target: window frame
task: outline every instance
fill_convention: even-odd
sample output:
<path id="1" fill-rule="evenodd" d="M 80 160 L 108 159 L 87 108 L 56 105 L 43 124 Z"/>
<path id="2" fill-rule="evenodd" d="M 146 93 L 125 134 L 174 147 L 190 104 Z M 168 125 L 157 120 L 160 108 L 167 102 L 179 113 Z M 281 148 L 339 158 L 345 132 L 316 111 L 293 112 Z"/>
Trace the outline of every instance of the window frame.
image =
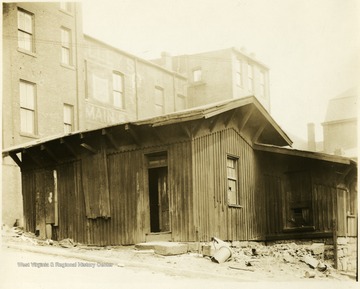
<path id="1" fill-rule="evenodd" d="M 34 29 L 34 14 L 18 6 L 17 11 L 17 31 L 18 31 L 17 35 L 18 45 L 18 49 L 21 51 L 29 53 L 35 53 Z M 30 26 L 31 24 L 31 31 L 27 31 L 25 27 L 21 27 L 20 22 L 20 14 L 23 14 L 30 17 L 31 21 Z M 25 47 L 26 45 L 27 39 L 20 41 L 20 34 L 22 34 L 30 36 L 29 38 L 30 42 L 30 47 L 29 49 Z M 19 44 L 21 43 L 25 44 L 23 45 Z"/>
<path id="2" fill-rule="evenodd" d="M 67 66 L 73 66 L 72 43 L 72 33 L 71 29 L 67 28 L 68 27 L 61 26 L 60 31 L 61 29 L 61 64 Z M 68 43 L 63 39 L 64 32 L 68 33 Z M 64 51 L 67 51 L 68 55 L 67 56 L 67 62 L 64 61 Z"/>
<path id="3" fill-rule="evenodd" d="M 155 86 L 154 104 L 156 113 L 158 112 L 158 108 L 161 108 L 161 114 L 164 114 L 165 112 L 165 97 L 164 88 L 163 88 L 159 86 Z M 157 92 L 161 92 L 161 96 L 162 102 L 160 105 L 157 101 L 158 96 L 157 93 Z"/>
<path id="4" fill-rule="evenodd" d="M 71 15 L 72 13 L 73 15 L 73 7 L 72 2 L 62 1 L 59 3 L 60 9 L 61 11 Z"/>
<path id="5" fill-rule="evenodd" d="M 236 73 L 235 74 L 236 80 L 236 85 L 240 87 L 242 87 L 244 86 L 243 79 L 243 69 L 242 64 L 243 66 L 243 61 L 239 59 L 238 58 L 235 62 L 235 69 Z"/>
<path id="6" fill-rule="evenodd" d="M 240 183 L 239 166 L 239 158 L 240 157 L 228 154 L 226 156 L 226 185 L 227 203 L 229 207 L 241 208 L 243 207 L 241 204 L 240 190 L 239 181 Z M 231 182 L 235 182 L 235 192 L 233 192 L 230 190 L 228 190 L 232 187 L 228 184 Z M 233 193 L 234 193 L 235 198 L 235 202 L 231 202 L 233 201 L 229 199 L 233 197 L 228 194 L 232 192 Z M 233 167 L 228 167 L 229 161 L 233 161 L 234 165 Z M 234 171 L 233 175 L 229 175 L 229 169 L 233 169 Z"/>
<path id="7" fill-rule="evenodd" d="M 283 232 L 294 232 L 313 231 L 315 230 L 313 200 L 313 188 L 311 178 L 311 174 L 307 171 L 289 171 L 285 173 L 286 175 L 286 191 L 285 198 L 283 198 L 283 207 L 285 219 L 284 220 Z M 297 185 L 300 183 L 304 185 L 301 186 Z"/>
<path id="8" fill-rule="evenodd" d="M 247 69 L 248 83 L 248 90 L 252 92 L 254 92 L 254 68 L 253 64 L 249 63 L 246 65 L 248 65 Z"/>
<path id="9" fill-rule="evenodd" d="M 266 98 L 266 75 L 264 70 L 260 70 L 260 80 L 259 84 L 260 88 L 260 97 Z"/>
<path id="10" fill-rule="evenodd" d="M 193 68 L 192 73 L 192 79 L 194 83 L 195 81 L 195 83 L 203 81 L 203 77 L 201 76 L 203 76 L 202 69 L 201 67 L 196 67 L 198 68 Z"/>
<path id="11" fill-rule="evenodd" d="M 37 136 L 38 131 L 37 124 L 37 93 L 36 84 L 32 82 L 23 79 L 19 79 L 19 104 L 20 126 L 20 133 L 21 135 L 30 136 Z M 22 92 L 22 87 L 21 89 L 22 84 L 26 85 L 27 86 L 31 86 L 33 91 L 32 107 L 25 105 L 23 105 L 23 99 L 25 98 L 24 102 L 28 102 L 28 98 L 27 100 L 28 95 L 26 93 L 23 97 Z M 25 121 L 26 122 L 25 126 L 27 127 L 27 118 L 25 119 L 23 118 L 23 114 L 22 112 L 28 113 L 29 111 L 32 115 L 32 130 L 30 131 L 26 130 L 28 129 L 23 130 L 23 121 Z M 27 90 L 26 88 L 25 91 Z"/>
<path id="12" fill-rule="evenodd" d="M 117 71 L 113 71 L 112 74 L 112 105 L 116 108 L 125 110 L 125 104 L 124 85 L 124 74 L 121 73 Z M 121 95 L 120 96 L 120 106 L 116 105 L 115 94 Z M 115 85 L 115 81 L 114 78 L 115 76 L 120 78 L 119 79 L 120 86 L 118 89 Z"/>
<path id="13" fill-rule="evenodd" d="M 186 105 L 187 100 L 186 96 L 184 94 L 178 93 L 176 96 L 176 111 L 180 111 L 186 109 L 187 107 L 187 103 Z M 179 108 L 179 103 L 182 103 L 183 105 L 183 107 L 181 108 Z"/>
<path id="14" fill-rule="evenodd" d="M 70 104 L 64 103 L 63 108 L 63 113 L 64 129 L 64 133 L 70 133 L 74 131 L 74 106 Z M 65 108 L 69 108 L 70 114 L 70 122 L 67 121 L 66 118 Z M 70 127 L 70 131 L 67 130 L 68 127 Z"/>

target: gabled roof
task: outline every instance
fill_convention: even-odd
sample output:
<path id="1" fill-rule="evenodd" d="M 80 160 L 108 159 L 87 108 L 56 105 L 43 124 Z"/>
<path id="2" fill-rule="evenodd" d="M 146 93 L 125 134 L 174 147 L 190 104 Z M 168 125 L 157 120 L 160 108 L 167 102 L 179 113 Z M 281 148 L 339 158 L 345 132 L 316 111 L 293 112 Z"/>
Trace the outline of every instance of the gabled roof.
<path id="1" fill-rule="evenodd" d="M 274 120 L 254 96 L 247 96 L 249 97 L 229 100 L 213 104 L 206 105 L 177 112 L 167 114 L 142 120 L 132 122 L 122 123 L 106 126 L 100 128 L 89 130 L 73 132 L 68 134 L 57 135 L 14 146 L 3 150 L 3 155 L 5 156 L 11 153 L 17 153 L 35 146 L 38 146 L 48 142 L 63 138 L 70 138 L 75 135 L 85 135 L 92 132 L 99 131 L 120 126 L 130 126 L 134 128 L 150 126 L 151 127 L 157 127 L 164 126 L 202 119 L 206 119 L 236 109 L 251 105 L 255 107 L 254 109 L 261 118 L 262 119 L 257 118 L 253 120 L 253 123 L 262 127 L 261 133 L 266 136 L 266 140 L 274 145 L 285 146 L 291 145 L 292 142 L 288 136 Z M 262 122 L 261 125 L 256 122 Z"/>

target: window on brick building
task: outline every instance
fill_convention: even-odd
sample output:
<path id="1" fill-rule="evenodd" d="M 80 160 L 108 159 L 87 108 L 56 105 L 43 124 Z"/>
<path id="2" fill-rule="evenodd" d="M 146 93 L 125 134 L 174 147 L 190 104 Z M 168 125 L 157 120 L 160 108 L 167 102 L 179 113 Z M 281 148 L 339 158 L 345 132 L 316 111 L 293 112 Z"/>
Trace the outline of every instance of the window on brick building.
<path id="1" fill-rule="evenodd" d="M 25 81 L 21 80 L 19 89 L 20 91 L 20 129 L 22 133 L 31 134 L 33 135 L 36 134 L 36 90 L 35 84 Z"/>
<path id="2" fill-rule="evenodd" d="M 260 96 L 262 97 L 266 97 L 266 88 L 265 73 L 264 71 L 260 71 Z"/>
<path id="3" fill-rule="evenodd" d="M 73 119 L 74 121 L 73 112 L 73 106 L 68 104 L 64 104 L 64 133 L 69 133 L 73 131 L 74 130 Z"/>
<path id="4" fill-rule="evenodd" d="M 18 9 L 18 47 L 25 50 L 30 52 L 34 52 L 34 43 L 33 22 L 33 14 L 21 9 Z"/>
<path id="5" fill-rule="evenodd" d="M 72 60 L 71 41 L 71 32 L 69 29 L 65 28 L 61 28 L 61 61 L 62 63 L 67 65 L 71 65 L 72 63 L 71 58 Z"/>
<path id="6" fill-rule="evenodd" d="M 185 96 L 181 94 L 177 94 L 176 103 L 176 109 L 177 111 L 184 110 L 186 107 L 186 98 Z"/>
<path id="7" fill-rule="evenodd" d="M 113 72 L 113 105 L 118 108 L 124 109 L 125 108 L 124 89 L 123 90 L 124 83 L 124 79 L 123 75 L 117 72 Z"/>
<path id="8" fill-rule="evenodd" d="M 163 88 L 159 87 L 155 87 L 155 110 L 157 115 L 160 115 L 164 113 L 164 92 Z"/>
<path id="9" fill-rule="evenodd" d="M 202 70 L 199 68 L 195 69 L 193 71 L 193 80 L 194 82 L 198 82 L 202 80 Z"/>
<path id="10" fill-rule="evenodd" d="M 60 2 L 60 9 L 69 13 L 72 13 L 72 3 L 70 2 Z"/>
<path id="11" fill-rule="evenodd" d="M 236 80 L 236 84 L 241 87 L 243 86 L 242 73 L 242 61 L 240 60 L 238 60 L 235 62 L 236 68 L 235 67 L 236 72 L 236 76 L 235 74 Z"/>
<path id="12" fill-rule="evenodd" d="M 248 64 L 248 90 L 253 92 L 254 91 L 254 87 L 253 70 L 253 66 L 250 64 Z"/>

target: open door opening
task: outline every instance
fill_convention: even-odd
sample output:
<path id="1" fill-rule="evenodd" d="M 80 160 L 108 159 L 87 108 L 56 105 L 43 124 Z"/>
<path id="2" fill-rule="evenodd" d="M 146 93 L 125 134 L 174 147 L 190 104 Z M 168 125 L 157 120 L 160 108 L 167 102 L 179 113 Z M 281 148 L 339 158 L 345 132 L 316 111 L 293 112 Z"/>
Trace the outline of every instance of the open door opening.
<path id="1" fill-rule="evenodd" d="M 159 167 L 157 168 L 149 168 L 148 172 L 149 180 L 149 192 L 150 214 L 150 225 L 152 233 L 163 232 L 170 232 L 170 222 L 169 201 L 167 179 L 167 167 Z"/>

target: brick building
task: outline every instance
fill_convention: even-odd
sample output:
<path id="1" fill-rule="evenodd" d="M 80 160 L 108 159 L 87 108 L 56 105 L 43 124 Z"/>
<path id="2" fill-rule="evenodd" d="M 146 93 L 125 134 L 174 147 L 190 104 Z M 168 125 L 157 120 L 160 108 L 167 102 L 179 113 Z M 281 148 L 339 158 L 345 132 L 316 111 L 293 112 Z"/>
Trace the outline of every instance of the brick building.
<path id="1" fill-rule="evenodd" d="M 154 60 L 154 62 L 186 75 L 188 78 L 188 106 L 192 107 L 226 100 L 246 97 L 253 94 L 270 113 L 269 76 L 269 68 L 255 58 L 253 54 L 247 54 L 244 49 L 229 48 L 220 50 L 206 52 L 188 55 L 170 57 L 167 53 L 163 53 L 161 59 Z"/>
<path id="2" fill-rule="evenodd" d="M 29 3 L 20 3 L 3 3 L 3 139 L 2 143 L 3 149 L 38 139 L 79 130 L 85 130 L 124 121 L 129 121 L 158 115 L 186 108 L 187 96 L 187 79 L 180 74 L 120 50 L 83 34 L 81 6 L 79 3 Z M 2 196 L 3 208 L 2 215 L 3 223 L 11 225 L 22 216 L 20 179 L 20 171 L 10 158 L 3 158 L 3 177 Z"/>
<path id="3" fill-rule="evenodd" d="M 358 111 L 357 107 L 358 95 L 358 88 L 352 88 L 338 96 L 329 100 L 327 108 L 325 120 L 322 124 L 323 130 L 324 152 L 326 153 L 340 155 L 357 159 L 357 119 Z"/>

